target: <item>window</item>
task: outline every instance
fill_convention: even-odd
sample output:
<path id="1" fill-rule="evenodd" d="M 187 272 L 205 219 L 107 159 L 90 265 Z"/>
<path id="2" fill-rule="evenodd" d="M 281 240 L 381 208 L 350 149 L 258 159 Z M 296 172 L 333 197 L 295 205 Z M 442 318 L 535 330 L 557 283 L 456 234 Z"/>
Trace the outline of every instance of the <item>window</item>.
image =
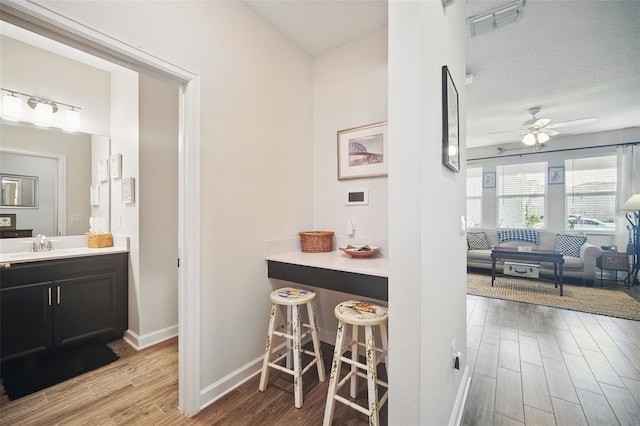
<path id="1" fill-rule="evenodd" d="M 466 220 L 468 228 L 476 228 L 482 226 L 482 175 L 483 167 L 473 167 L 471 168 L 467 168 L 466 189 Z"/>
<path id="2" fill-rule="evenodd" d="M 565 185 L 567 216 L 567 229 L 584 230 L 601 230 L 614 232 L 615 226 L 615 206 L 617 175 L 616 164 L 616 155 L 611 156 L 595 157 L 565 160 Z"/>
<path id="3" fill-rule="evenodd" d="M 498 205 L 498 227 L 505 228 L 533 227 L 540 228 L 544 227 L 545 198 L 546 190 L 546 162 L 530 163 L 496 166 Z"/>

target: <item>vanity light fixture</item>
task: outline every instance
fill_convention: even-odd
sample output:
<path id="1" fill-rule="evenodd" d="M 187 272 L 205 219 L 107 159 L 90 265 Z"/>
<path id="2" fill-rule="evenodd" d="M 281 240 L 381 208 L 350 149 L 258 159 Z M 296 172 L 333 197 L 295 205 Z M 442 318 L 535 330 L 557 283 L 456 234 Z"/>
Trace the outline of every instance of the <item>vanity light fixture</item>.
<path id="1" fill-rule="evenodd" d="M 54 125 L 55 114 L 64 106 L 65 112 L 63 123 L 60 127 L 64 130 L 71 131 L 77 131 L 80 123 L 80 107 L 27 94 L 4 88 L 0 89 L 6 93 L 3 97 L 3 104 L 2 108 L 3 114 L 3 118 L 16 121 L 23 120 L 23 116 L 22 105 L 23 101 L 21 97 L 26 98 L 26 104 L 35 111 L 33 122 L 39 126 L 49 127 Z"/>

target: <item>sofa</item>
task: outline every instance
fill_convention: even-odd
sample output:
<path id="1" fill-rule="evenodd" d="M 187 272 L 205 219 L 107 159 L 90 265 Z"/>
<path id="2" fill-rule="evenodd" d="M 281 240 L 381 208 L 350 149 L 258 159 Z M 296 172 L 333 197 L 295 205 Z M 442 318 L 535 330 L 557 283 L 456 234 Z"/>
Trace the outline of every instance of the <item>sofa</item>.
<path id="1" fill-rule="evenodd" d="M 491 248 L 499 246 L 506 247 L 530 247 L 536 249 L 555 250 L 563 254 L 563 276 L 581 279 L 582 283 L 591 285 L 596 277 L 596 260 L 602 253 L 600 248 L 586 241 L 586 236 L 578 234 L 570 234 L 558 233 L 537 229 L 487 229 L 476 228 L 467 230 L 467 269 L 476 268 L 492 270 Z M 553 264 L 542 262 L 539 267 L 540 275 L 553 276 Z M 496 264 L 497 271 L 503 272 L 503 262 L 498 260 Z"/>

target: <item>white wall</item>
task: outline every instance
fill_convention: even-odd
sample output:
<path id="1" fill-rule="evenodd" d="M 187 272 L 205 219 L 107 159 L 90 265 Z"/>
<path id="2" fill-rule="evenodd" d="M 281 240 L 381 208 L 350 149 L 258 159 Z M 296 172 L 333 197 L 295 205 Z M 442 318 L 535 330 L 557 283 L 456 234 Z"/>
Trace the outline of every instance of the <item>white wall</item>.
<path id="1" fill-rule="evenodd" d="M 345 180 L 339 181 L 337 177 L 337 131 L 374 123 L 387 121 L 387 29 L 384 28 L 324 54 L 314 57 L 313 64 L 313 206 L 313 228 L 317 230 L 333 230 L 336 234 L 337 245 L 352 244 L 374 244 L 383 246 L 383 256 L 389 256 L 386 252 L 388 236 L 387 193 L 387 177 Z M 317 288 L 318 297 L 316 303 L 321 339 L 334 345 L 337 323 L 333 310 L 337 304 L 354 296 Z M 369 204 L 365 206 L 345 206 L 346 191 L 367 189 L 369 193 Z M 347 218 L 355 218 L 357 230 L 352 238 L 346 235 Z"/>
<path id="2" fill-rule="evenodd" d="M 68 133 L 60 131 L 43 129 L 33 126 L 11 125 L 1 124 L 0 129 L 1 148 L 5 150 L 14 150 L 52 158 L 64 158 L 66 163 L 66 235 L 76 235 L 86 233 L 89 228 L 90 205 L 89 188 L 91 181 L 91 140 L 88 135 L 79 133 Z M 55 235 L 51 226 L 42 229 L 37 225 L 27 221 L 27 209 L 19 214 L 19 222 L 21 227 L 34 229 L 34 235 L 41 233 L 48 236 Z M 40 196 L 42 200 L 51 199 L 55 204 L 56 193 L 45 190 L 44 181 Z M 49 219 L 51 224 L 55 223 L 57 216 L 53 216 Z M 74 215 L 79 219 L 75 222 L 71 220 Z M 53 188 L 58 184 L 56 179 Z"/>
<path id="3" fill-rule="evenodd" d="M 464 3 L 456 2 L 444 11 L 441 2 L 389 2 L 389 124 L 390 149 L 389 192 L 389 231 L 390 381 L 389 424 L 434 425 L 450 424 L 450 418 L 462 409 L 460 405 L 467 375 L 466 330 L 466 242 L 460 227 L 460 217 L 465 214 L 465 172 L 453 173 L 441 163 L 442 151 L 441 65 L 448 65 L 459 93 L 461 164 L 465 164 L 465 58 Z M 461 370 L 453 370 L 451 343 L 454 339 L 457 351 L 462 353 Z"/>
<path id="4" fill-rule="evenodd" d="M 268 321 L 270 284 L 267 278 L 263 249 L 265 240 L 296 236 L 298 231 L 312 225 L 312 82 L 311 59 L 240 2 L 46 2 L 48 8 L 196 73 L 201 77 L 201 239 L 201 283 L 183 283 L 201 286 L 201 372 L 202 404 L 207 403 L 235 384 L 235 371 L 247 367 L 255 372 L 264 349 L 264 336 Z"/>
<path id="5" fill-rule="evenodd" d="M 140 74 L 139 83 L 140 112 L 139 117 L 139 160 L 140 192 L 135 196 L 140 210 L 139 224 L 140 234 L 140 326 L 139 334 L 142 338 L 141 345 L 145 346 L 147 335 L 154 344 L 160 339 L 176 335 L 178 323 L 178 271 L 177 267 L 178 249 L 178 88 Z"/>
<path id="6" fill-rule="evenodd" d="M 119 69 L 111 72 L 111 154 L 122 154 L 122 178 L 133 177 L 135 181 L 135 194 L 139 194 L 140 181 L 139 176 L 139 136 L 138 132 L 139 114 L 138 87 L 138 74 L 132 71 L 124 69 Z M 139 202 L 128 204 L 122 203 L 122 179 L 111 179 L 111 231 L 116 234 L 128 236 L 130 245 L 129 258 L 129 310 L 128 315 L 129 329 L 138 336 L 140 328 L 140 296 L 140 253 Z"/>

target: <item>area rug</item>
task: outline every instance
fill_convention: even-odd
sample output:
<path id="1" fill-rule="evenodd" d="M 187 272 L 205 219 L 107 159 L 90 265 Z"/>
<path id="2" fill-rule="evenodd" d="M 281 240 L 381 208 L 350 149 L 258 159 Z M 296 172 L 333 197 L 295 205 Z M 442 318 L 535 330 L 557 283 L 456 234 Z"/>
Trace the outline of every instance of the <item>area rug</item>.
<path id="1" fill-rule="evenodd" d="M 506 276 L 497 276 L 493 287 L 491 287 L 491 276 L 467 273 L 467 294 L 541 305 L 632 320 L 640 320 L 640 303 L 636 300 L 622 291 L 564 284 L 563 289 L 563 296 L 559 296 L 559 289 L 556 289 L 553 283 L 534 280 L 528 280 Z"/>
<path id="2" fill-rule="evenodd" d="M 3 363 L 0 367 L 0 374 L 6 394 L 10 400 L 17 399 L 77 376 L 86 372 L 91 371 L 117 360 L 119 356 L 106 344 L 96 343 L 78 347 L 47 356 L 29 356 L 16 360 Z"/>

